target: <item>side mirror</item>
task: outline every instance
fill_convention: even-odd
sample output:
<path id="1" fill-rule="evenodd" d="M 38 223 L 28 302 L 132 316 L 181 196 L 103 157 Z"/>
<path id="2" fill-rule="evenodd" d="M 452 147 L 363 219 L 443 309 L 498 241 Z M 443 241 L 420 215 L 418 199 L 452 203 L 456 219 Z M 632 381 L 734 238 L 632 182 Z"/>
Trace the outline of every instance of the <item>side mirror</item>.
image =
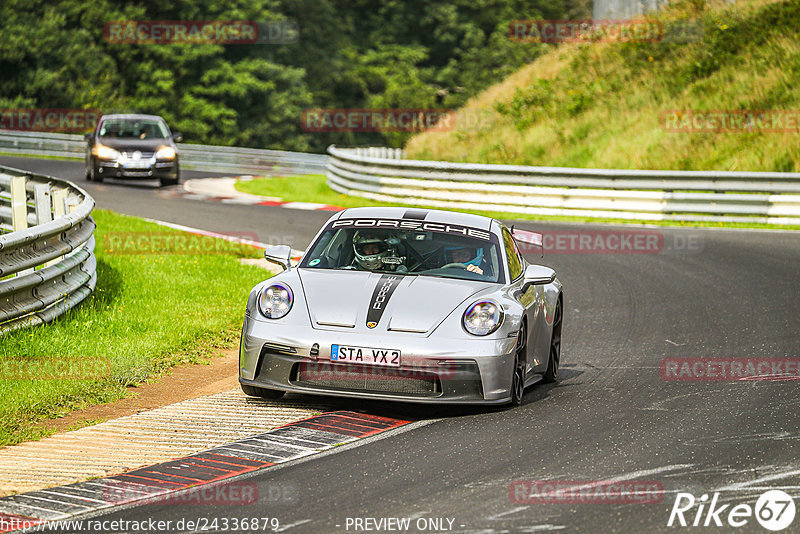
<path id="1" fill-rule="evenodd" d="M 86 141 L 90 141 L 91 140 L 93 136 L 93 132 L 89 132 L 84 134 L 84 138 Z"/>
<path id="2" fill-rule="evenodd" d="M 183 137 L 181 133 L 175 133 L 174 132 L 173 137 L 174 142 L 179 143 L 183 141 Z"/>
<path id="3" fill-rule="evenodd" d="M 286 245 L 271 245 L 266 247 L 264 255 L 266 260 L 269 262 L 274 263 L 280 266 L 285 270 L 289 270 L 291 267 L 291 263 L 290 265 L 292 251 L 290 246 Z"/>
<path id="4" fill-rule="evenodd" d="M 548 267 L 540 265 L 530 265 L 525 268 L 523 283 L 525 285 L 539 285 L 551 283 L 555 278 L 556 274 L 554 270 Z"/>

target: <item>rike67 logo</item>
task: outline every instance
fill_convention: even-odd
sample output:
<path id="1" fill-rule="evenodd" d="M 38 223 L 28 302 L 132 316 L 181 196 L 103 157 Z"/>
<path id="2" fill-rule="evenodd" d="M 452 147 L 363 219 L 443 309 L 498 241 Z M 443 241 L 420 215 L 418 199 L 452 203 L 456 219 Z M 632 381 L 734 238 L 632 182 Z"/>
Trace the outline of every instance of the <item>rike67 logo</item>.
<path id="1" fill-rule="evenodd" d="M 715 492 L 709 502 L 709 494 L 703 494 L 699 499 L 690 493 L 678 492 L 666 526 L 721 527 L 725 526 L 736 528 L 747 525 L 753 518 L 764 528 L 771 531 L 782 531 L 791 525 L 795 517 L 796 509 L 795 504 L 791 496 L 782 490 L 769 490 L 759 496 L 754 506 L 746 503 L 736 504 L 720 504 L 720 492 Z"/>

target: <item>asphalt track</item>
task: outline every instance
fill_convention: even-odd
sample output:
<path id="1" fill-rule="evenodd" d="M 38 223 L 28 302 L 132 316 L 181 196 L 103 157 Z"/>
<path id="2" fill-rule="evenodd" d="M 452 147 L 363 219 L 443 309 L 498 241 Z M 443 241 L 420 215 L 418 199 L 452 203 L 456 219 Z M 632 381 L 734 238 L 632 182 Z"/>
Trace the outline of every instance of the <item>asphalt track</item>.
<path id="1" fill-rule="evenodd" d="M 357 532 L 355 518 L 411 518 L 410 531 L 422 531 L 420 519 L 446 518 L 443 525 L 455 532 L 659 532 L 663 531 L 766 532 L 752 516 L 742 528 L 666 527 L 677 492 L 712 495 L 720 491 L 719 503 L 730 505 L 719 517 L 724 523 L 733 504 L 753 504 L 766 489 L 782 489 L 794 497 L 800 512 L 800 382 L 789 380 L 669 381 L 662 378 L 659 367 L 664 358 L 800 358 L 800 234 L 784 232 L 706 230 L 659 228 L 668 252 L 623 254 L 548 253 L 541 262 L 555 268 L 566 289 L 561 380 L 556 386 L 529 387 L 522 406 L 512 409 L 443 408 L 340 401 L 342 409 L 421 420 L 399 430 L 249 477 L 259 488 L 258 504 L 239 506 L 148 505 L 110 512 L 97 519 L 160 520 L 273 517 L 289 532 Z M 330 213 L 204 202 L 173 196 L 153 185 L 85 182 L 81 163 L 2 157 L 0 163 L 75 180 L 92 194 L 100 208 L 222 232 L 253 232 L 261 242 L 285 242 L 302 250 Z M 663 489 L 654 503 L 588 502 L 563 498 L 554 503 L 515 502 L 509 485 L 518 480 L 596 481 L 650 481 Z M 620 227 L 518 222 L 517 228 L 553 231 L 617 231 Z M 784 532 L 800 532 L 799 516 Z M 690 526 L 698 510 L 684 514 Z"/>

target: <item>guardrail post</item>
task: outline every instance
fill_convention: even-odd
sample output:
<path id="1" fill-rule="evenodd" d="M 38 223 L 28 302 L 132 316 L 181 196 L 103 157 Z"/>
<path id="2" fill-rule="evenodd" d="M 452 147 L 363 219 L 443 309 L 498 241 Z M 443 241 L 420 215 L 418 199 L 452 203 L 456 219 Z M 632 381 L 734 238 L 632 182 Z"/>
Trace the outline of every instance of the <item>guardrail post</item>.
<path id="1" fill-rule="evenodd" d="M 12 217 L 12 227 L 13 231 L 17 231 L 27 229 L 27 202 L 25 186 L 26 180 L 24 176 L 12 176 L 10 182 L 11 203 Z"/>
<path id="2" fill-rule="evenodd" d="M 37 218 L 37 225 L 39 225 L 52 221 L 51 200 L 50 188 L 48 184 L 36 184 L 34 188 L 35 210 Z"/>
<path id="3" fill-rule="evenodd" d="M 66 213 L 66 201 L 67 191 L 60 188 L 55 188 L 52 194 L 53 212 L 54 218 L 64 217 Z"/>
<path id="4" fill-rule="evenodd" d="M 12 212 L 12 225 L 13 231 L 24 230 L 28 228 L 27 213 L 26 177 L 22 176 L 13 176 L 10 181 L 11 204 Z M 31 268 L 17 272 L 15 276 L 22 276 L 30 273 L 35 270 Z"/>
<path id="5" fill-rule="evenodd" d="M 54 188 L 50 196 L 52 201 L 52 208 L 53 218 L 59 218 L 65 216 L 67 211 L 67 190 L 60 188 Z M 63 256 L 61 256 L 46 263 L 47 266 L 55 264 L 59 262 Z"/>

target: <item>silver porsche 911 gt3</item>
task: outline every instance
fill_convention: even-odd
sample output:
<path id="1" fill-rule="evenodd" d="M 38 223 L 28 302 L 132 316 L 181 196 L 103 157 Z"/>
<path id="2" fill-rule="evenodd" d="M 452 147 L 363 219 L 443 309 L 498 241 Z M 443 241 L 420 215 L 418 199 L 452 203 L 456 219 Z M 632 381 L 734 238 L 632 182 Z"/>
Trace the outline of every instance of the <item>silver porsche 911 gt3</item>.
<path id="1" fill-rule="evenodd" d="M 563 304 L 562 287 L 551 268 L 527 264 L 511 231 L 500 222 L 487 217 L 443 211 L 393 207 L 348 209 L 332 216 L 312 242 L 296 269 L 290 265 L 291 248 L 271 245 L 265 252 L 266 259 L 282 266 L 285 271 L 257 285 L 249 295 L 241 338 L 239 375 L 243 392 L 253 396 L 280 398 L 286 391 L 323 395 L 433 403 L 521 403 L 525 387 L 539 381 L 552 382 L 558 379 Z"/>

